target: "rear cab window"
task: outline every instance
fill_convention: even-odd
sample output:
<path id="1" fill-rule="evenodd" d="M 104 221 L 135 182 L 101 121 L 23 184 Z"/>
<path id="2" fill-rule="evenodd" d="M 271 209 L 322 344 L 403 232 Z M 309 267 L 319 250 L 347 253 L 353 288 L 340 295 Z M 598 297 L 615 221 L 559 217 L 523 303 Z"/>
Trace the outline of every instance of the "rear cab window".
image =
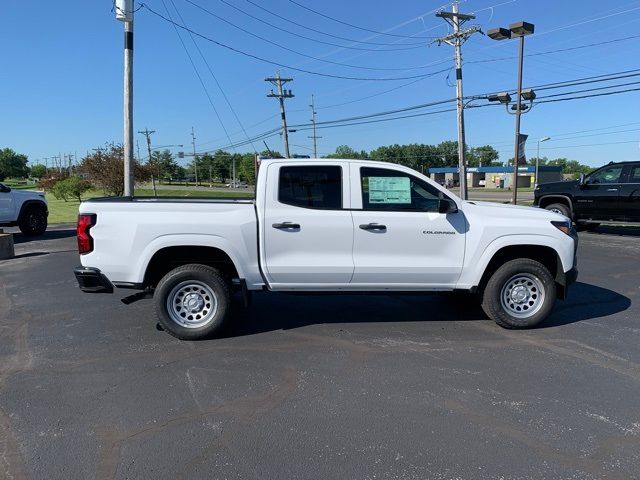
<path id="1" fill-rule="evenodd" d="M 278 202 L 285 204 L 303 208 L 331 210 L 339 210 L 343 208 L 342 185 L 343 180 L 342 167 L 334 165 L 316 166 L 284 166 L 279 169 L 278 190 Z"/>

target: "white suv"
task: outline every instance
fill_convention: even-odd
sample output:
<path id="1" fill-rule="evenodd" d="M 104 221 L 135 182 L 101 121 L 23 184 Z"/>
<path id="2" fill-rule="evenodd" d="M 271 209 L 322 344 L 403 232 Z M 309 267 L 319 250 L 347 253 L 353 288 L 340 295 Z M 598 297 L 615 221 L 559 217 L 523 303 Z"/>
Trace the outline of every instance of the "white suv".
<path id="1" fill-rule="evenodd" d="M 41 235 L 45 232 L 47 227 L 48 209 L 46 200 L 43 193 L 31 191 L 13 190 L 0 182 L 0 226 L 12 226 L 17 225 L 24 234 L 32 236 Z"/>

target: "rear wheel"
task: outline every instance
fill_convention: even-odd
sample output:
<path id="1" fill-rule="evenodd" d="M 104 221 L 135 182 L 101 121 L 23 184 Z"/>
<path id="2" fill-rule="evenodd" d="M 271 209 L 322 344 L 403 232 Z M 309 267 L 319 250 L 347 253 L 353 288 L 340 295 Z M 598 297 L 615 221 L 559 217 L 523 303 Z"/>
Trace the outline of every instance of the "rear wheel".
<path id="1" fill-rule="evenodd" d="M 223 276 L 215 269 L 201 264 L 190 264 L 176 268 L 165 275 L 159 283 L 154 293 L 154 302 L 156 314 L 161 325 L 168 333 L 182 340 L 193 340 L 206 338 L 219 334 L 223 327 L 230 308 L 230 290 Z"/>
<path id="2" fill-rule="evenodd" d="M 545 207 L 546 210 L 552 211 L 552 212 L 561 214 L 569 218 L 571 218 L 571 214 L 570 210 L 568 206 L 562 203 L 554 203 Z"/>
<path id="3" fill-rule="evenodd" d="M 19 228 L 23 234 L 31 236 L 38 236 L 45 233 L 47 226 L 47 216 L 45 207 L 35 206 L 29 206 L 20 217 L 18 224 Z"/>
<path id="4" fill-rule="evenodd" d="M 516 259 L 505 263 L 492 275 L 484 289 L 482 307 L 486 314 L 499 325 L 505 328 L 530 328 L 536 326 L 548 316 L 554 305 L 556 297 L 556 285 L 553 277 L 547 268 L 539 262 L 529 259 Z"/>

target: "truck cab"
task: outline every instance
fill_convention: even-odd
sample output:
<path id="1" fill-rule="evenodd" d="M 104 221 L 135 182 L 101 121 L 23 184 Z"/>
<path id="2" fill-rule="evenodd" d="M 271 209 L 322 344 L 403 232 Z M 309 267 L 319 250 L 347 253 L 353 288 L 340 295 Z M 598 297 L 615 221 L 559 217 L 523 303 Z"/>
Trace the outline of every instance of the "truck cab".
<path id="1" fill-rule="evenodd" d="M 534 190 L 535 204 L 541 207 L 564 215 L 572 219 L 580 226 L 587 228 L 593 228 L 603 223 L 640 223 L 640 162 L 612 162 L 586 175 L 582 175 L 579 180 L 542 184 Z"/>

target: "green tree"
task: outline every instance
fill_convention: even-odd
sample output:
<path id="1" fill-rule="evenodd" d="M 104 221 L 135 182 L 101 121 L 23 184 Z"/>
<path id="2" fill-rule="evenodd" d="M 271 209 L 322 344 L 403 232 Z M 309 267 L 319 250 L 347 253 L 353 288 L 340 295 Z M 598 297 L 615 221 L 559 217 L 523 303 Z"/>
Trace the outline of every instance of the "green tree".
<path id="1" fill-rule="evenodd" d="M 31 176 L 39 179 L 45 177 L 47 173 L 47 170 L 45 165 L 41 164 L 35 164 L 37 165 L 33 165 L 30 169 L 30 172 Z"/>
<path id="2" fill-rule="evenodd" d="M 50 190 L 56 199 L 63 199 L 66 203 L 69 197 L 76 198 L 78 202 L 82 201 L 82 195 L 92 188 L 92 186 L 89 182 L 78 176 L 72 176 L 56 182 Z"/>
<path id="3" fill-rule="evenodd" d="M 172 153 L 166 148 L 163 152 L 157 151 L 152 152 L 151 157 L 148 164 L 152 174 L 161 182 L 165 179 L 170 181 L 177 178 L 178 168 L 178 164 L 174 159 Z"/>
<path id="4" fill-rule="evenodd" d="M 243 181 L 250 185 L 255 185 L 255 155 L 249 153 L 241 156 L 237 170 L 238 178 Z"/>
<path id="5" fill-rule="evenodd" d="M 0 181 L 10 177 L 25 178 L 28 174 L 29 170 L 27 166 L 28 159 L 26 155 L 20 154 L 9 148 L 0 149 Z"/>
<path id="6" fill-rule="evenodd" d="M 369 157 L 366 151 L 362 150 L 359 152 L 355 151 L 354 149 L 347 145 L 341 145 L 336 148 L 335 153 L 327 155 L 325 158 L 346 159 L 365 159 Z"/>
<path id="7" fill-rule="evenodd" d="M 495 149 L 495 148 L 489 145 L 484 146 L 469 148 L 466 158 L 469 166 L 488 166 L 499 165 L 498 158 L 499 160 L 499 153 Z"/>

